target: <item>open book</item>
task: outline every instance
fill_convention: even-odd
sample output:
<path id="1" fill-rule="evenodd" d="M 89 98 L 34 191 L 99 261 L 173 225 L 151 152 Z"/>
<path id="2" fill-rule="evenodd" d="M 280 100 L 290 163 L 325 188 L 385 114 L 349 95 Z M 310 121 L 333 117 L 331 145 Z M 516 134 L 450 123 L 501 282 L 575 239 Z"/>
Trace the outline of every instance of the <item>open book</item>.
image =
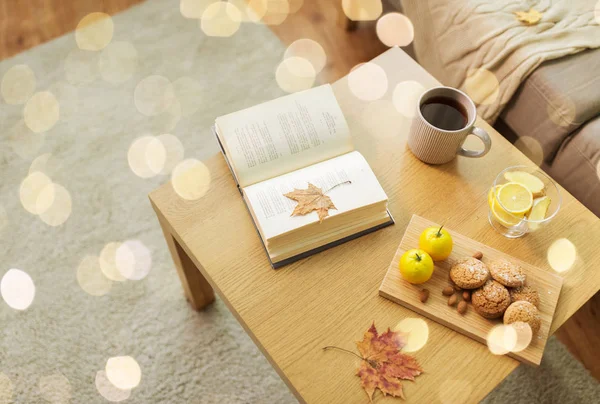
<path id="1" fill-rule="evenodd" d="M 293 94 L 217 118 L 215 128 L 217 138 L 265 247 L 274 268 L 394 223 L 387 210 L 387 196 L 363 156 L 353 148 L 349 128 L 330 85 L 325 85 L 302 92 Z M 298 203 L 284 195 L 297 189 L 306 189 L 309 183 L 321 188 L 337 208 L 328 210 L 328 216 L 321 222 L 316 211 L 300 216 L 290 216 Z"/>

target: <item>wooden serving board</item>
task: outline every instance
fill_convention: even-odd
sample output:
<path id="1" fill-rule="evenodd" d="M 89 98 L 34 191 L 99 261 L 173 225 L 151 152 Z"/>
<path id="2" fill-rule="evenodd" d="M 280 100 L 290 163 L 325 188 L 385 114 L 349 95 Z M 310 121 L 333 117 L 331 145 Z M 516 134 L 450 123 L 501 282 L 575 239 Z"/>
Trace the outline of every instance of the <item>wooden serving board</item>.
<path id="1" fill-rule="evenodd" d="M 502 322 L 501 318 L 497 320 L 486 319 L 475 312 L 470 303 L 466 315 L 460 315 L 455 307 L 447 306 L 448 297 L 442 295 L 442 289 L 449 285 L 449 270 L 457 260 L 478 251 L 483 253 L 482 261 L 486 263 L 498 258 L 505 258 L 522 266 L 527 275 L 527 283 L 538 291 L 540 302 L 541 329 L 533 337 L 529 346 L 522 351 L 506 354 L 518 360 L 533 365 L 539 365 L 544 351 L 553 317 L 562 286 L 562 278 L 557 275 L 526 263 L 448 229 L 453 239 L 453 250 L 449 258 L 443 261 L 435 262 L 435 268 L 432 278 L 422 285 L 413 285 L 401 278 L 399 271 L 399 260 L 403 253 L 409 249 L 418 248 L 419 235 L 429 226 L 440 226 L 417 215 L 413 215 L 379 290 L 380 295 L 484 344 L 489 331 L 496 325 Z M 422 304 L 419 298 L 419 293 L 424 287 L 431 292 L 428 301 Z"/>

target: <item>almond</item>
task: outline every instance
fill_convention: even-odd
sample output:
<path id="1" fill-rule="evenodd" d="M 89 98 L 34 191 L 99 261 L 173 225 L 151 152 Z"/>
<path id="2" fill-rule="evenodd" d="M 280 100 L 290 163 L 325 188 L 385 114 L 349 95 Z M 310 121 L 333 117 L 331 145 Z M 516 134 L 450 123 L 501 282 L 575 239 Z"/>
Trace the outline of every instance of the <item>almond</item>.
<path id="1" fill-rule="evenodd" d="M 423 303 L 424 303 L 428 300 L 429 296 L 430 293 L 428 289 L 422 289 L 419 294 L 419 300 Z"/>
<path id="2" fill-rule="evenodd" d="M 483 253 L 479 251 L 476 251 L 472 256 L 472 257 L 477 259 L 480 260 L 483 258 Z"/>
<path id="3" fill-rule="evenodd" d="M 448 305 L 451 306 L 455 305 L 457 301 L 457 296 L 458 295 L 454 294 L 453 295 L 449 297 L 448 301 Z"/>
<path id="4" fill-rule="evenodd" d="M 442 294 L 445 296 L 450 296 L 454 294 L 454 288 L 451 286 L 447 286 L 442 290 Z"/>
<path id="5" fill-rule="evenodd" d="M 464 301 L 462 301 L 458 303 L 457 310 L 461 315 L 465 314 L 468 308 L 468 306 L 466 302 Z"/>
<path id="6" fill-rule="evenodd" d="M 470 291 L 465 290 L 464 292 L 463 290 L 462 296 L 464 301 L 470 301 L 471 299 L 471 295 Z"/>

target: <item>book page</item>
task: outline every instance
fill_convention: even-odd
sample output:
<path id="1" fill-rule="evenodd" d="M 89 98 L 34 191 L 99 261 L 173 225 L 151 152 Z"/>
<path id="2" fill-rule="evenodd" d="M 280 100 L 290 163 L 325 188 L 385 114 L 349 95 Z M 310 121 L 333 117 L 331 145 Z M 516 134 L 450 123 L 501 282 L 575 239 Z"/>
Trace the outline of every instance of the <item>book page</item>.
<path id="1" fill-rule="evenodd" d="M 325 194 L 330 197 L 337 210 L 329 209 L 329 217 L 387 200 L 387 196 L 365 159 L 359 152 L 353 152 L 259 183 L 250 186 L 243 189 L 246 199 L 251 206 L 263 235 L 267 240 L 299 228 L 319 221 L 317 213 L 313 212 L 303 216 L 290 216 L 297 203 L 283 195 L 296 189 L 306 189 L 309 182 L 325 191 L 332 189 Z M 344 184 L 331 188 L 346 181 L 351 181 L 351 184 Z M 323 223 L 329 219 L 325 218 Z"/>
<path id="2" fill-rule="evenodd" d="M 217 118 L 216 123 L 217 131 L 241 187 L 243 187 L 352 151 L 353 148 L 348 126 L 330 85 L 325 85 L 277 99 L 240 111 Z"/>

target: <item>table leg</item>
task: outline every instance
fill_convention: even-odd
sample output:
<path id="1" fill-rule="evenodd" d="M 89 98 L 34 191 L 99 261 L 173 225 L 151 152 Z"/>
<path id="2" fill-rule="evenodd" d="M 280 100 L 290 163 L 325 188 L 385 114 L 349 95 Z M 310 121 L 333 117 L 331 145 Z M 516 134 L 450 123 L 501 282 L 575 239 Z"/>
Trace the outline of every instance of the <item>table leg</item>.
<path id="1" fill-rule="evenodd" d="M 195 310 L 200 310 L 215 300 L 214 291 L 208 282 L 194 263 L 172 235 L 165 224 L 159 220 L 167 244 L 182 284 L 187 299 Z"/>

